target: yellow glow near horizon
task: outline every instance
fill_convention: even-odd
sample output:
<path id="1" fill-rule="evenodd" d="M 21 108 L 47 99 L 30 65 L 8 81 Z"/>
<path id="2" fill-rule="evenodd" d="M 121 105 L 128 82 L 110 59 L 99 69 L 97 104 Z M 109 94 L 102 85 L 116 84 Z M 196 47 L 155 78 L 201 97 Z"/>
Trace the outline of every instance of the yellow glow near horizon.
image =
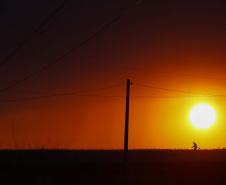
<path id="1" fill-rule="evenodd" d="M 201 129 L 205 129 L 210 127 L 215 123 L 216 119 L 216 115 L 215 111 L 210 105 L 206 104 L 199 104 L 195 106 L 194 106 L 190 112 L 189 119 L 192 124 L 193 125 L 197 128 Z"/>

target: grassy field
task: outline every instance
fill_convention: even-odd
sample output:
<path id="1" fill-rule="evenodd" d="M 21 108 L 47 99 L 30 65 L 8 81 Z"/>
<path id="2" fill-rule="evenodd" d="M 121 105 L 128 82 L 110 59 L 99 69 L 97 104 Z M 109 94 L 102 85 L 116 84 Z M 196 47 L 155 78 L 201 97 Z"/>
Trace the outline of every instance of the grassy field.
<path id="1" fill-rule="evenodd" d="M 111 150 L 107 151 L 103 150 L 86 151 L 56 150 L 2 150 L 0 153 L 0 184 L 16 184 L 21 183 L 38 184 L 42 185 L 47 184 L 63 184 L 67 185 L 72 184 L 84 185 L 93 184 L 97 185 L 102 184 L 108 185 L 127 184 L 173 184 L 187 185 L 194 184 L 226 184 L 226 150 L 201 150 L 197 151 L 185 150 L 130 150 L 128 154 L 129 159 L 127 165 L 123 165 L 123 151 L 119 150 Z"/>

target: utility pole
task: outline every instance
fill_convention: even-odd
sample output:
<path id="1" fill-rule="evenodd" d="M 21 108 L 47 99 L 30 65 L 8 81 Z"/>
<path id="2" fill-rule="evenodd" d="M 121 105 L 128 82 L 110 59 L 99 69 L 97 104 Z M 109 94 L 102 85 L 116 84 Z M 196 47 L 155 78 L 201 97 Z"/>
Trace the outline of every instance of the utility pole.
<path id="1" fill-rule="evenodd" d="M 129 121 L 129 102 L 130 86 L 130 79 L 127 79 L 127 84 L 126 99 L 126 107 L 125 122 L 125 128 L 124 143 L 124 163 L 126 164 L 128 160 L 128 137 Z"/>

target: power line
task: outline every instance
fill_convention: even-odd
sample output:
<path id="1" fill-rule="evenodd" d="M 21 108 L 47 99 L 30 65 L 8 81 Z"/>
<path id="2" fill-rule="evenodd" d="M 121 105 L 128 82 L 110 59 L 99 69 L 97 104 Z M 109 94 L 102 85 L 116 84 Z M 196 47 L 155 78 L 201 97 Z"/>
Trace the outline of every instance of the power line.
<path id="1" fill-rule="evenodd" d="M 12 99 L 4 100 L 0 100 L 0 103 L 9 102 L 17 101 L 28 100 L 34 100 L 38 99 L 49 98 L 59 96 L 66 96 L 70 95 L 82 97 L 96 97 L 111 98 L 123 98 L 126 96 L 115 96 L 99 95 L 81 95 L 73 94 L 75 95 L 71 94 L 60 94 L 62 95 L 58 94 L 59 95 L 54 94 L 56 95 L 42 96 L 37 97 L 25 98 Z"/>
<path id="2" fill-rule="evenodd" d="M 79 93 L 90 92 L 96 91 L 109 89 L 119 87 L 125 86 L 125 83 L 124 85 L 120 85 L 105 87 L 93 89 L 87 90 L 78 91 L 74 92 L 64 93 L 53 94 L 42 96 L 33 97 L 27 98 L 19 98 L 15 99 L 1 100 L 0 102 L 10 102 L 14 101 L 29 100 L 33 100 L 37 99 L 48 98 L 60 96 L 66 96 L 70 95 L 77 96 L 88 96 L 105 97 L 123 97 L 121 96 L 113 96 L 97 95 L 79 95 Z M 27 93 L 31 93 L 33 94 L 38 92 L 27 92 L 21 91 L 20 92 Z M 39 91 L 38 93 L 40 93 Z"/>
<path id="3" fill-rule="evenodd" d="M 223 97 L 225 96 L 217 95 L 214 95 L 210 96 L 130 96 L 133 98 L 137 98 L 152 99 L 173 99 L 188 98 L 206 98 L 219 97 Z"/>
<path id="4" fill-rule="evenodd" d="M 226 95 L 218 95 L 214 94 L 202 93 L 190 91 L 179 90 L 175 89 L 163 88 L 162 87 L 150 86 L 137 84 L 133 84 L 133 85 L 143 87 L 155 89 L 169 91 L 184 93 L 195 94 L 210 96 L 216 96 L 214 97 L 218 96 L 222 97 L 226 97 Z"/>
<path id="5" fill-rule="evenodd" d="M 53 13 L 38 26 L 31 35 L 24 40 L 19 46 L 4 59 L 0 64 L 0 68 L 6 63 L 19 51 L 21 50 L 19 49 L 22 49 L 25 44 L 27 44 L 30 39 L 33 38 L 34 35 L 39 32 L 42 27 L 54 16 L 55 16 L 55 14 L 63 8 L 69 0 L 65 0 Z"/>
<path id="6" fill-rule="evenodd" d="M 202 96 L 197 96 L 200 97 L 226 97 L 226 95 L 215 94 L 205 93 L 196 92 L 192 91 L 188 91 L 173 89 L 160 87 L 152 86 L 137 84 L 133 84 L 133 86 L 137 86 L 142 87 L 155 89 L 167 91 L 177 92 L 182 93 L 193 94 L 204 95 Z M 101 90 L 118 87 L 123 86 L 125 86 L 125 84 L 123 85 L 119 85 L 107 87 L 94 89 L 89 90 L 85 90 L 73 92 L 67 93 L 56 93 L 46 92 L 28 91 L 10 90 L 7 91 L 9 92 L 25 93 L 28 94 L 47 94 L 55 96 L 62 95 L 67 95 L 79 93 L 89 92 Z M 154 98 L 169 98 L 167 97 L 160 97 L 142 96 L 135 96 L 138 97 L 142 97 L 149 98 L 147 97 Z M 168 97 L 171 98 L 178 98 L 182 97 L 183 98 L 187 98 L 191 96 L 175 96 L 173 97 Z M 133 97 L 135 97 L 134 95 Z M 193 95 L 192 97 L 194 97 Z"/>
<path id="7" fill-rule="evenodd" d="M 118 16 L 114 19 L 99 30 L 84 41 L 78 45 L 73 48 L 62 56 L 60 57 L 56 60 L 52 62 L 46 66 L 40 69 L 26 77 L 10 85 L 9 86 L 2 89 L 0 89 L 0 93 L 2 91 L 4 91 L 17 85 L 35 76 L 45 70 L 49 68 L 60 61 L 64 58 L 69 55 L 73 52 L 78 49 L 92 39 L 98 35 L 119 19 L 126 14 L 140 3 L 143 0 L 138 0 L 137 2 L 130 7 L 124 12 Z M 9 60 L 8 58 L 7 62 Z M 12 54 L 13 55 L 16 53 Z M 1 68 L 1 63 L 0 66 Z"/>
<path id="8" fill-rule="evenodd" d="M 53 94 L 57 94 L 55 93 L 47 92 L 43 92 L 31 91 L 27 91 L 13 90 L 7 90 L 4 92 L 9 92 L 18 93 L 31 94 L 51 94 L 49 95 Z M 59 94 L 61 93 L 56 93 Z"/>
<path id="9" fill-rule="evenodd" d="M 0 100 L 0 103 L 7 102 L 19 101 L 28 100 L 33 100 L 47 98 L 55 97 L 60 96 L 70 96 L 68 95 L 83 97 L 91 97 L 110 98 L 125 98 L 125 96 L 113 95 L 106 95 L 82 94 L 78 94 L 80 93 L 97 91 L 107 89 L 125 86 L 125 84 L 123 85 L 119 85 L 106 87 L 93 89 L 87 90 L 78 91 L 74 92 L 53 94 L 49 93 L 49 94 L 50 95 L 32 97 L 28 98 L 20 98 L 4 100 Z M 132 98 L 152 99 L 171 99 L 190 98 L 211 98 L 213 97 L 218 98 L 222 97 L 225 98 L 226 96 L 226 95 L 221 95 L 207 94 L 194 92 L 177 90 L 173 89 L 169 89 L 156 87 L 143 85 L 134 84 L 132 85 L 144 87 L 153 88 L 161 90 L 173 91 L 187 93 L 198 94 L 205 95 L 203 96 L 129 96 Z M 34 92 L 18 91 L 14 91 L 17 92 L 28 93 L 35 94 L 39 93 L 42 94 L 47 93 L 49 92 Z"/>
<path id="10" fill-rule="evenodd" d="M 109 67 L 120 68 L 128 69 L 138 71 L 144 71 L 156 73 L 165 74 L 171 75 L 182 76 L 190 77 L 195 78 L 201 78 L 205 79 L 218 80 L 226 80 L 226 79 L 220 78 L 211 77 L 203 76 L 193 75 L 178 73 L 169 72 L 165 71 L 152 70 L 148 69 L 142 69 L 126 66 L 115 65 L 107 64 L 92 62 L 87 62 L 87 64 L 96 65 Z"/>
<path id="11" fill-rule="evenodd" d="M 108 98 L 124 98 L 127 96 L 113 95 L 95 95 L 77 94 L 58 94 L 53 95 L 41 96 L 36 97 L 24 98 L 11 99 L 5 100 L 0 100 L 0 103 L 10 102 L 19 101 L 32 100 L 48 98 L 59 96 L 67 96 L 72 95 L 70 96 L 85 97 L 91 97 Z M 217 96 L 164 96 L 166 97 L 162 96 L 130 96 L 131 98 L 148 99 L 173 99 L 190 98 L 207 98 L 218 97 L 218 98 L 222 97 L 224 98 L 226 96 L 219 96 L 215 95 Z"/>
<path id="12" fill-rule="evenodd" d="M 98 88 L 87 90 L 76 91 L 67 93 L 57 93 L 45 92 L 25 91 L 11 90 L 6 92 L 15 92 L 19 93 L 34 94 L 43 94 L 58 95 L 67 95 L 81 93 L 87 92 L 91 92 L 96 91 L 109 89 L 119 87 L 125 86 L 125 84 L 121 84 L 123 85 L 119 85 L 104 87 Z"/>

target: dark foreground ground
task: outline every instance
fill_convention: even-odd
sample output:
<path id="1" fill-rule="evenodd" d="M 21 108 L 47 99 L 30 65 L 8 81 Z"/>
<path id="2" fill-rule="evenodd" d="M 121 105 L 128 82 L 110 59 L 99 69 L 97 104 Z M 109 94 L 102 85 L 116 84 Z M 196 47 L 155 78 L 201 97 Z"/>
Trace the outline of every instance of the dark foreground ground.
<path id="1" fill-rule="evenodd" d="M 36 151 L 32 150 L 24 151 L 11 151 L 5 150 L 0 152 L 0 184 L 6 185 L 11 184 L 30 184 L 49 185 L 53 184 L 74 185 L 86 185 L 90 184 L 101 185 L 135 184 L 142 185 L 160 184 L 165 185 L 178 184 L 183 185 L 202 184 L 200 185 L 210 184 L 219 185 L 226 184 L 226 150 L 200 150 L 195 152 L 188 150 L 133 150 L 129 151 L 129 161 L 127 165 L 123 164 L 123 151 L 78 151 L 56 150 L 42 150 Z"/>

